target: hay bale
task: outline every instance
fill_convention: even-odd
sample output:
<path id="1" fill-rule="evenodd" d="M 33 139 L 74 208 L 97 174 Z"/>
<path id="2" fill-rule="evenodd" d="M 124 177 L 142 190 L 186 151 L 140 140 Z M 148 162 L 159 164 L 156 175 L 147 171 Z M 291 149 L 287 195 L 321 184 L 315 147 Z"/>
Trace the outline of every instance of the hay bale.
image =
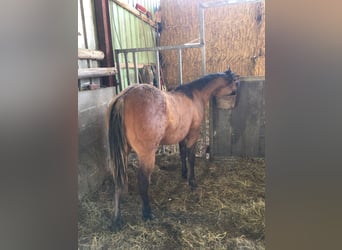
<path id="1" fill-rule="evenodd" d="M 257 3 L 246 3 L 205 9 L 205 31 L 206 53 L 206 67 L 208 73 L 212 73 L 226 70 L 228 65 L 237 73 L 244 76 L 265 76 L 265 9 L 264 2 Z M 191 0 L 182 2 L 170 0 L 161 1 L 162 21 L 164 28 L 160 38 L 161 45 L 177 45 L 187 43 L 199 39 L 198 4 L 201 2 L 210 2 L 201 0 Z M 201 54 L 200 49 L 186 49 L 183 54 L 183 82 L 188 82 L 200 77 L 202 75 L 201 68 Z M 178 73 L 177 52 L 162 52 L 164 68 L 163 69 L 165 82 L 171 88 L 178 85 Z"/>

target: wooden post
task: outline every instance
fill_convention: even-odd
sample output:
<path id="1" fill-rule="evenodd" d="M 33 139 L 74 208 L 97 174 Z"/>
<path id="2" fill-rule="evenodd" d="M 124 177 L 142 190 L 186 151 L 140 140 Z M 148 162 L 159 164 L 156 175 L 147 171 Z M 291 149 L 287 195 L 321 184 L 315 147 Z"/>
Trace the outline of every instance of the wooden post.
<path id="1" fill-rule="evenodd" d="M 105 57 L 100 63 L 101 67 L 114 67 L 114 57 L 112 45 L 111 31 L 110 24 L 109 11 L 109 7 L 108 0 L 94 0 L 96 23 L 97 33 L 99 45 L 99 49 L 104 52 Z M 103 79 L 103 86 L 116 86 L 117 82 L 115 76 L 110 76 Z"/>

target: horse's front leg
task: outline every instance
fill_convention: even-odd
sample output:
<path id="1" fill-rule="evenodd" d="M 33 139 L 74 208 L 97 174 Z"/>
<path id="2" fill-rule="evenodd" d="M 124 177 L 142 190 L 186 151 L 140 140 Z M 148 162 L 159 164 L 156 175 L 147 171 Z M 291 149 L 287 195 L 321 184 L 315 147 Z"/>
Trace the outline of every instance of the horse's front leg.
<path id="1" fill-rule="evenodd" d="M 188 148 L 187 149 L 187 154 L 189 165 L 189 171 L 188 178 L 188 182 L 192 189 L 196 188 L 197 186 L 195 179 L 194 166 L 195 162 L 195 158 L 196 142 L 195 144 Z"/>
<path id="2" fill-rule="evenodd" d="M 198 126 L 198 128 L 190 130 L 185 140 L 186 153 L 189 165 L 189 169 L 187 177 L 188 177 L 188 182 L 191 187 L 192 190 L 197 187 L 197 185 L 195 179 L 194 167 L 195 161 L 195 154 L 197 139 L 200 133 L 200 126 Z"/>
<path id="3" fill-rule="evenodd" d="M 187 179 L 187 172 L 186 159 L 187 153 L 186 144 L 185 140 L 181 140 L 183 141 L 179 142 L 179 146 L 181 162 L 181 173 L 183 178 L 186 179 Z"/>

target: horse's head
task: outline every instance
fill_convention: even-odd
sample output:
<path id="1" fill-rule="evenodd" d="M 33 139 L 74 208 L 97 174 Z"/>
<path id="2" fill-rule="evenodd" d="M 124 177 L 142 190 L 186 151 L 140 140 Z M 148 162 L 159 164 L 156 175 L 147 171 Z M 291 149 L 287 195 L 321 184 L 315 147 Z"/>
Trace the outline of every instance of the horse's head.
<path id="1" fill-rule="evenodd" d="M 238 75 L 231 71 L 230 66 L 227 71 L 224 72 L 224 77 L 223 77 L 226 82 L 226 84 L 221 88 L 218 91 L 215 95 L 216 97 L 220 97 L 226 95 L 236 95 L 236 93 L 238 89 L 240 83 L 239 79 L 239 75 Z"/>

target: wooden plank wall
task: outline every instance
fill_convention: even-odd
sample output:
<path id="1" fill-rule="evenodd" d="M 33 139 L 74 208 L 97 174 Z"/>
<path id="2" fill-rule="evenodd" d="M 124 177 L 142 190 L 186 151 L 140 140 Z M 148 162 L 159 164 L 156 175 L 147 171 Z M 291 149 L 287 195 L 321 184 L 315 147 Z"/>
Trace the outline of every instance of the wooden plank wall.
<path id="1" fill-rule="evenodd" d="M 230 156 L 257 157 L 265 157 L 265 128 L 266 124 L 265 111 L 265 81 L 264 77 L 242 77 L 237 97 L 236 108 L 228 110 L 217 108 L 215 101 L 211 102 L 210 115 L 210 152 L 213 159 L 225 158 Z"/>

